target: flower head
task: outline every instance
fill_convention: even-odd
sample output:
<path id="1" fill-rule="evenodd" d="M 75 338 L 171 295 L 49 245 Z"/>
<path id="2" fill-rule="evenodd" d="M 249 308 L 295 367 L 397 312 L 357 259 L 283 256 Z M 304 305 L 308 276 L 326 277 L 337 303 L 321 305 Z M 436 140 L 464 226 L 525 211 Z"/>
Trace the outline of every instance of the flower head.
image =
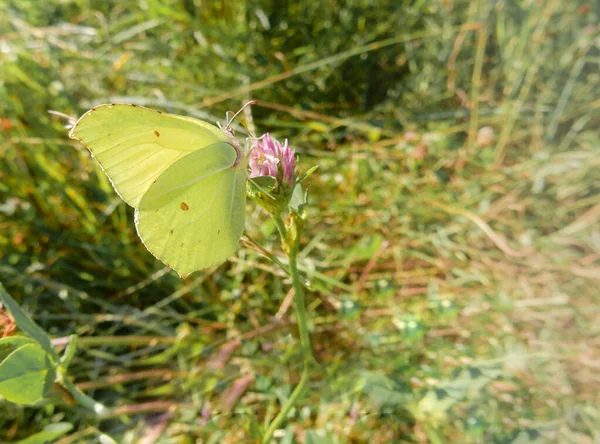
<path id="1" fill-rule="evenodd" d="M 249 163 L 251 171 L 249 177 L 270 176 L 277 178 L 282 184 L 291 187 L 294 185 L 294 174 L 295 162 L 294 151 L 289 147 L 287 138 L 283 145 L 268 133 L 255 140 L 252 146 L 252 150 L 250 154 Z"/>

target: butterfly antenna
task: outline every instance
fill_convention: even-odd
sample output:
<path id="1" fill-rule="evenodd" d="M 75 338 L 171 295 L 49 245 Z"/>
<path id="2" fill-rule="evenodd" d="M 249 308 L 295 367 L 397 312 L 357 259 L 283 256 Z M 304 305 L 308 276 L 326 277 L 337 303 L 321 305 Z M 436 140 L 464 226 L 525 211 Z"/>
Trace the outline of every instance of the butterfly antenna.
<path id="1" fill-rule="evenodd" d="M 243 105 L 229 120 L 227 117 L 227 123 L 225 128 L 230 129 L 231 124 L 236 117 L 245 109 L 249 106 L 252 105 L 256 104 L 258 102 L 255 100 L 250 100 Z"/>
<path id="2" fill-rule="evenodd" d="M 75 117 L 66 114 L 58 111 L 52 110 L 48 110 L 47 112 L 52 115 L 56 116 L 63 119 L 67 121 L 67 123 L 64 128 L 70 129 L 76 124 L 77 120 Z"/>

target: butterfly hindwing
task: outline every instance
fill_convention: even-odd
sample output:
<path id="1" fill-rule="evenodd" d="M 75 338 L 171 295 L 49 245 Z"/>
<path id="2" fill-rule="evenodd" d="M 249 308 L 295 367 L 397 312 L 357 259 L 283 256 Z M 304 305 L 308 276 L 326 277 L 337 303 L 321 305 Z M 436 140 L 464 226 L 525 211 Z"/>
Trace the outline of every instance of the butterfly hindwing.
<path id="1" fill-rule="evenodd" d="M 193 271 L 221 263 L 235 251 L 244 228 L 245 212 L 245 192 L 246 174 L 243 168 L 232 167 L 236 159 L 236 151 L 227 143 L 217 143 L 191 154 L 176 162 L 163 173 L 150 188 L 141 201 L 136 214 L 136 228 L 145 245 L 150 252 L 181 275 L 186 276 Z"/>

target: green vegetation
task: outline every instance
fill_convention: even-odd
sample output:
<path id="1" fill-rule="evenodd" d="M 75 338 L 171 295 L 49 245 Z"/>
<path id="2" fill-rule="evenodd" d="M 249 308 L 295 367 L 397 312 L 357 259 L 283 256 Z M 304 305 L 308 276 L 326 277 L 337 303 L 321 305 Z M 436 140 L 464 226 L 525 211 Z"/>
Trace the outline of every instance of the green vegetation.
<path id="1" fill-rule="evenodd" d="M 598 288 L 600 276 L 600 133 L 600 7 L 595 2 L 547 0 L 474 1 L 330 0 L 308 2 L 163 0 L 3 0 L 0 9 L 0 282 L 50 336 L 60 356 L 73 333 L 80 337 L 68 371 L 77 386 L 111 412 L 100 419 L 58 388 L 31 407 L 0 401 L 0 441 L 110 442 L 247 442 L 258 439 L 299 380 L 302 369 L 299 340 L 289 297 L 290 279 L 268 255 L 282 257 L 276 228 L 264 211 L 249 206 L 245 238 L 230 262 L 182 280 L 147 253 L 135 233 L 131 209 L 120 200 L 85 148 L 67 137 L 66 122 L 48 110 L 75 116 L 100 103 L 125 101 L 216 122 L 251 98 L 260 101 L 244 119 L 257 134 L 269 131 L 281 140 L 288 138 L 300 157 L 300 171 L 319 165 L 311 180 L 311 199 L 298 267 L 305 281 L 315 361 L 307 391 L 278 437 L 284 443 L 493 442 L 593 442 L 600 437 L 600 357 Z M 0 311 L 0 336 L 11 329 L 10 319 Z"/>

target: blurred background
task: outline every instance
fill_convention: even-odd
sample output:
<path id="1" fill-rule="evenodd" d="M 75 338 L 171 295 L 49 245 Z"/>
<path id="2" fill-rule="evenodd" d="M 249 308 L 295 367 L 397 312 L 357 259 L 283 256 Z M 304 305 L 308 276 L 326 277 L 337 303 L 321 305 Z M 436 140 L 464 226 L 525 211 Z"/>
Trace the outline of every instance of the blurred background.
<path id="1" fill-rule="evenodd" d="M 312 290 L 307 294 L 316 361 L 308 391 L 277 438 L 286 443 L 499 442 L 591 443 L 600 440 L 600 313 L 598 288 L 600 276 L 600 144 L 598 128 L 600 121 L 600 4 L 594 1 L 502 0 L 203 1 L 199 0 L 0 0 L 0 279 L 8 291 L 57 341 L 73 333 L 81 337 L 70 372 L 81 389 L 113 410 L 113 416 L 99 420 L 80 407 L 67 405 L 58 392 L 32 408 L 0 401 L 0 442 L 18 441 L 60 420 L 73 426 L 58 442 L 145 442 L 247 442 L 255 440 L 298 381 L 301 367 L 293 310 L 286 310 L 290 282 L 280 268 L 262 255 L 261 248 L 282 257 L 275 228 L 263 211 L 248 205 L 247 235 L 231 261 L 183 280 L 146 252 L 135 233 L 132 210 L 120 200 L 87 150 L 67 137 L 66 121 L 47 112 L 51 110 L 77 117 L 98 103 L 132 103 L 215 122 L 253 98 L 252 123 L 258 134 L 269 131 L 297 149 L 300 171 L 319 165 L 310 182 L 311 205 L 299 265 Z"/>

